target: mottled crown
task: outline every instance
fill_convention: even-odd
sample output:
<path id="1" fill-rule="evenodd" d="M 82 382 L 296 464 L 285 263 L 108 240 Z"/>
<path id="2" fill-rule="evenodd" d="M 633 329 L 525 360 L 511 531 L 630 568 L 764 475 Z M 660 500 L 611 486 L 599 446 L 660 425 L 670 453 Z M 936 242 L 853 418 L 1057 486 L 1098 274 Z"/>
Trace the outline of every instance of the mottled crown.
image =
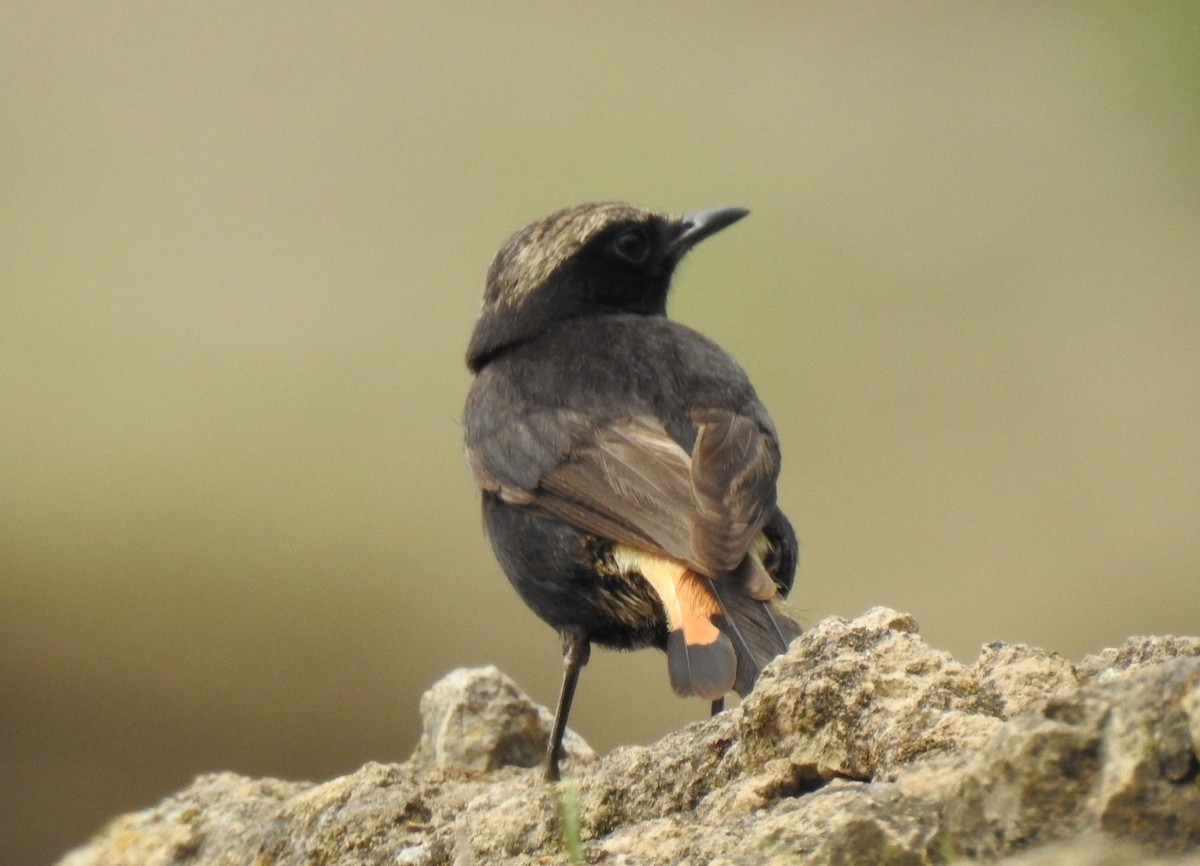
<path id="1" fill-rule="evenodd" d="M 531 224 L 513 234 L 501 247 L 487 271 L 483 302 L 489 304 L 504 299 L 516 300 L 542 285 L 562 264 L 606 228 L 617 223 L 643 221 L 652 216 L 649 212 L 624 203 L 605 202 L 583 204 L 561 210 Z"/>

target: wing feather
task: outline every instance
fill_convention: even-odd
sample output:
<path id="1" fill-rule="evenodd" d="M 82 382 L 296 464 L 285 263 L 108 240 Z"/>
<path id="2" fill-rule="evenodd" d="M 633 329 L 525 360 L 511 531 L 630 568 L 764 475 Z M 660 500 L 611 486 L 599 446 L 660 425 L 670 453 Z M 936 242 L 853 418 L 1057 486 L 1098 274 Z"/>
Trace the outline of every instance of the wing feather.
<path id="1" fill-rule="evenodd" d="M 633 551 L 633 567 L 649 581 L 663 602 L 669 625 L 667 649 L 672 683 L 678 692 L 716 698 L 732 687 L 743 695 L 750 690 L 760 671 L 800 629 L 777 605 L 780 592 L 761 559 L 764 528 L 775 512 L 775 484 L 779 470 L 779 450 L 768 421 L 724 410 L 695 410 L 690 415 L 697 432 L 690 453 L 654 417 L 638 416 L 597 423 L 579 412 L 539 412 L 514 425 L 489 425 L 486 434 L 468 442 L 467 459 L 477 484 L 510 504 L 534 508 Z"/>
<path id="2" fill-rule="evenodd" d="M 649 550 L 681 561 L 697 572 L 712 578 L 735 570 L 744 559 L 775 505 L 775 481 L 779 470 L 778 450 L 771 435 L 749 417 L 714 410 L 694 415 L 699 427 L 691 455 L 673 439 L 659 421 L 643 417 L 630 418 L 587 431 L 559 464 L 542 476 L 534 496 L 538 507 L 612 540 L 637 546 L 652 542 Z"/>

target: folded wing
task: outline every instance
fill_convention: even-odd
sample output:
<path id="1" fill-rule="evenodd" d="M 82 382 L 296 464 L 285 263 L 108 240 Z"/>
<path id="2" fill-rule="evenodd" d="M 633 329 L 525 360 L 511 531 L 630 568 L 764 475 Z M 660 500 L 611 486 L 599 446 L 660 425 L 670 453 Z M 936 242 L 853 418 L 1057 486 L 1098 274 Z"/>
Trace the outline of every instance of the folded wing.
<path id="1" fill-rule="evenodd" d="M 734 688 L 745 694 L 766 662 L 785 649 L 800 628 L 778 609 L 778 590 L 762 564 L 763 529 L 775 507 L 775 484 L 779 471 L 779 452 L 773 434 L 750 417 L 723 410 L 695 410 L 691 416 L 697 434 L 689 454 L 656 418 L 631 417 L 596 426 L 574 415 L 559 414 L 557 425 L 543 419 L 528 422 L 514 435 L 521 441 L 487 455 L 469 447 L 468 460 L 479 484 L 513 504 L 536 508 L 588 532 L 615 542 L 630 567 L 644 576 L 659 596 L 668 615 L 668 667 L 676 692 L 715 698 Z M 496 463 L 498 455 L 511 462 L 513 448 L 538 456 L 537 472 L 515 473 Z"/>

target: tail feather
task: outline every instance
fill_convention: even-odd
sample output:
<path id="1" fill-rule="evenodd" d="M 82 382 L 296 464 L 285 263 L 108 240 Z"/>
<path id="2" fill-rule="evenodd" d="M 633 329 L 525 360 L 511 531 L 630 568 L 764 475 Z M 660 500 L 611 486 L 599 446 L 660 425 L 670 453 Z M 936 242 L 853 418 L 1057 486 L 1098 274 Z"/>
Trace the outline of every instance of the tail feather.
<path id="1" fill-rule="evenodd" d="M 633 555 L 638 570 L 652 586 L 662 602 L 667 617 L 668 637 L 666 648 L 668 659 L 668 671 L 673 690 L 681 696 L 697 696 L 710 700 L 721 697 L 734 687 L 737 673 L 737 653 L 731 640 L 715 625 L 715 617 L 719 610 L 717 599 L 686 566 L 671 560 L 639 552 Z"/>
<path id="2" fill-rule="evenodd" d="M 733 685 L 734 690 L 744 697 L 750 692 L 763 668 L 777 656 L 785 651 L 792 640 L 801 633 L 801 626 L 783 612 L 776 600 L 761 601 L 746 596 L 739 587 L 717 580 L 708 582 L 721 606 L 721 611 L 715 620 L 717 627 L 733 641 L 737 659 L 737 668 Z"/>
<path id="3" fill-rule="evenodd" d="M 667 640 L 668 672 L 673 690 L 680 696 L 696 696 L 709 700 L 715 700 L 725 695 L 736 683 L 738 660 L 732 643 L 726 635 L 720 633 L 712 643 L 688 643 L 688 635 L 681 629 L 670 631 Z"/>
<path id="4" fill-rule="evenodd" d="M 755 586 L 755 571 L 714 579 L 696 572 L 679 562 L 632 548 L 618 547 L 615 553 L 619 565 L 642 575 L 658 594 L 666 614 L 668 670 L 672 687 L 677 694 L 715 700 L 733 690 L 743 697 L 750 692 L 764 666 L 785 650 L 802 629 L 782 610 L 775 593 L 766 599 L 749 594 Z"/>
<path id="5" fill-rule="evenodd" d="M 770 623 L 771 627 L 783 648 L 780 652 L 786 651 L 792 641 L 802 633 L 802 629 L 798 623 L 789 616 L 781 611 L 778 604 L 769 602 L 761 602 L 765 615 Z"/>

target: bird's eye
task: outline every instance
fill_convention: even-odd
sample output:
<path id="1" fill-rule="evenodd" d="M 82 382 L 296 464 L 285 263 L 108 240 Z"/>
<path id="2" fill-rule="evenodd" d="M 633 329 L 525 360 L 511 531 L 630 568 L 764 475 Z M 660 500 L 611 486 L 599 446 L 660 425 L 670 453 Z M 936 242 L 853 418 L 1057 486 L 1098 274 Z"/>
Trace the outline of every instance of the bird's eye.
<path id="1" fill-rule="evenodd" d="M 650 243 L 644 232 L 637 230 L 630 230 L 622 233 L 615 238 L 611 246 L 612 251 L 617 257 L 635 265 L 640 264 L 646 259 L 650 249 Z"/>

